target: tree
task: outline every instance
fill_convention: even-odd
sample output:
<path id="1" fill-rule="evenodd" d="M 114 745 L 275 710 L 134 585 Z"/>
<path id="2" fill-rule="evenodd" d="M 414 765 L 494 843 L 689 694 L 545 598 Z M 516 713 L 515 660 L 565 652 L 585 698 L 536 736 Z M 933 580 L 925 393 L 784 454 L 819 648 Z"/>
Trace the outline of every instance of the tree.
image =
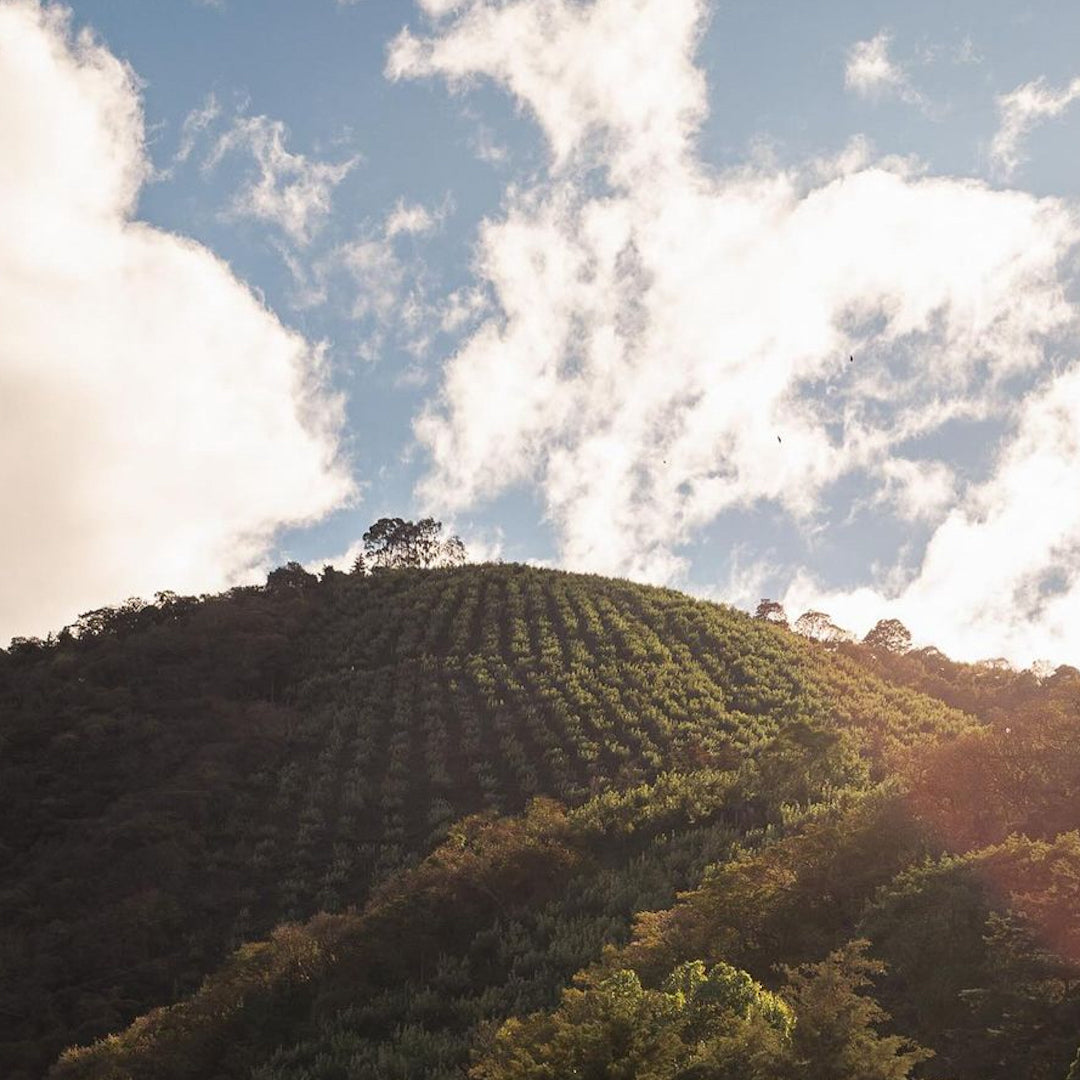
<path id="1" fill-rule="evenodd" d="M 30 656 L 45 650 L 47 645 L 40 637 L 32 636 L 17 636 L 10 639 L 9 650 L 12 655 Z"/>
<path id="2" fill-rule="evenodd" d="M 861 787 L 866 784 L 866 764 L 855 749 L 852 740 L 834 726 L 804 717 L 794 717 L 780 728 L 773 738 L 761 746 L 754 758 L 759 778 L 759 790 L 768 793 L 777 808 L 786 805 L 808 805 L 825 797 L 828 792 L 851 786 Z"/>
<path id="3" fill-rule="evenodd" d="M 463 566 L 467 561 L 467 551 L 463 542 L 456 534 L 443 542 L 441 557 L 443 564 L 449 566 Z"/>
<path id="4" fill-rule="evenodd" d="M 108 606 L 82 613 L 72 628 L 76 637 L 84 638 L 110 635 L 121 636 L 135 630 L 140 623 L 140 615 L 149 607 L 141 598 L 134 597 L 117 606 Z"/>
<path id="5" fill-rule="evenodd" d="M 552 1077 L 602 1077 L 623 1080 L 676 1080 L 693 1077 L 703 1080 L 772 1080 L 785 1057 L 796 1018 L 781 998 L 762 987 L 747 974 L 723 962 L 708 971 L 701 961 L 690 961 L 673 970 L 660 990 L 645 989 L 634 970 L 621 969 L 583 989 L 565 990 L 558 1010 L 505 1022 L 469 1075 L 475 1080 L 548 1080 Z"/>
<path id="6" fill-rule="evenodd" d="M 876 649 L 881 649 L 896 653 L 906 653 L 911 649 L 912 639 L 910 632 L 899 620 L 893 618 L 879 620 L 863 639 L 863 644 Z"/>
<path id="7" fill-rule="evenodd" d="M 379 518 L 363 535 L 364 551 L 373 567 L 388 568 L 406 565 L 406 551 L 408 543 L 407 529 L 411 524 L 400 518 Z"/>
<path id="8" fill-rule="evenodd" d="M 381 518 L 363 535 L 364 551 L 372 568 L 394 569 L 407 568 L 428 568 L 440 566 L 460 566 L 466 561 L 466 548 L 458 536 L 442 539 L 442 523 L 428 517 L 414 522 L 398 518 Z"/>
<path id="9" fill-rule="evenodd" d="M 792 1075 L 802 1080 L 907 1080 L 915 1066 L 933 1054 L 897 1035 L 881 1036 L 876 1029 L 890 1017 L 872 997 L 862 992 L 872 984 L 872 977 L 883 973 L 885 965 L 866 956 L 868 942 L 861 940 L 850 942 L 819 963 L 784 969 L 788 984 L 784 995 L 795 1011 L 794 1047 L 797 1066 Z"/>
<path id="10" fill-rule="evenodd" d="M 785 627 L 789 626 L 785 610 L 779 602 L 766 598 L 762 598 L 758 605 L 754 615 L 755 618 L 774 623 Z"/>
<path id="11" fill-rule="evenodd" d="M 828 614 L 818 611 L 806 611 L 796 622 L 793 628 L 795 632 L 817 641 L 833 644 L 854 639 L 849 632 L 834 624 Z"/>
<path id="12" fill-rule="evenodd" d="M 279 567 L 271 571 L 268 576 L 266 586 L 267 591 L 273 593 L 281 593 L 303 590 L 317 584 L 318 580 L 315 575 L 308 572 L 297 561 L 290 561 L 283 567 Z"/>
<path id="13" fill-rule="evenodd" d="M 960 994 L 973 1008 L 985 1074 L 999 1068 L 1001 1075 L 1027 1080 L 1055 1080 L 1080 1072 L 1075 1066 L 1076 1034 L 1080 1020 L 1080 994 L 1077 989 L 1077 964 L 1047 945 L 1045 927 L 1037 925 L 1011 911 L 991 913 L 986 922 L 986 986 Z M 1067 919 L 1075 919 L 1075 888 L 1070 888 L 1072 895 Z"/>
<path id="14" fill-rule="evenodd" d="M 331 587 L 336 587 L 346 576 L 343 572 L 339 570 L 331 564 L 328 564 L 323 567 L 321 579 L 322 583 Z"/>

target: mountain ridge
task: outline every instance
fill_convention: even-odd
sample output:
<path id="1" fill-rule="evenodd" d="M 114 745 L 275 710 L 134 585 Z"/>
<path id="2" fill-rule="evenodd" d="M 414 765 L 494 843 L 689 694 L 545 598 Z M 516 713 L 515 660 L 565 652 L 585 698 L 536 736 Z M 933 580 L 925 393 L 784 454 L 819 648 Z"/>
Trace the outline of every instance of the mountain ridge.
<path id="1" fill-rule="evenodd" d="M 629 817 L 640 830 L 665 784 L 704 783 L 703 816 L 685 807 L 672 818 L 700 852 L 649 894 L 670 903 L 677 888 L 691 887 L 708 840 L 694 833 L 697 821 L 713 821 L 726 791 L 739 789 L 738 806 L 725 809 L 727 830 L 782 828 L 785 804 L 809 807 L 836 790 L 882 783 L 914 745 L 965 736 L 979 727 L 974 717 L 869 672 L 874 658 L 822 647 L 733 610 L 625 582 L 508 565 L 297 579 L 199 602 L 166 596 L 149 615 L 133 607 L 121 621 L 32 656 L 8 657 L 0 674 L 5 703 L 18 702 L 25 723 L 5 723 L 5 776 L 17 777 L 43 750 L 68 754 L 69 768 L 54 760 L 53 790 L 112 751 L 134 756 L 97 792 L 41 809 L 40 783 L 7 790 L 13 816 L 41 829 L 29 855 L 6 862 L 49 908 L 75 913 L 53 990 L 30 966 L 31 1004 L 44 1018 L 28 1041 L 7 1042 L 3 1052 L 28 1064 L 126 1023 L 125 1016 L 190 992 L 228 950 L 291 920 L 364 905 L 367 889 L 406 874 L 470 812 L 521 814 L 530 799 L 558 797 L 575 815 L 623 792 L 643 792 Z M 84 941 L 104 928 L 55 886 L 56 863 L 71 854 L 71 818 L 79 822 L 85 874 L 100 873 L 126 840 L 149 881 L 122 893 L 126 921 L 148 936 L 128 976 L 114 954 L 85 956 Z M 5 893 L 6 911 L 21 913 L 4 943 L 5 969 L 18 968 L 17 933 L 47 954 L 44 931 Z M 156 942 L 182 931 L 194 917 L 206 926 L 181 955 Z M 96 964 L 114 989 L 89 1001 L 79 971 Z M 176 768 L 131 778 L 131 763 L 160 762 L 172 746 Z M 30 728 L 43 714 L 43 698 L 52 718 L 45 731 Z M 142 797 L 145 829 L 129 816 Z M 117 907 L 107 887 L 96 900 Z M 0 999 L 6 1015 L 18 990 Z M 88 822 L 102 839 L 87 845 Z M 109 709 L 114 728 L 99 731 Z"/>

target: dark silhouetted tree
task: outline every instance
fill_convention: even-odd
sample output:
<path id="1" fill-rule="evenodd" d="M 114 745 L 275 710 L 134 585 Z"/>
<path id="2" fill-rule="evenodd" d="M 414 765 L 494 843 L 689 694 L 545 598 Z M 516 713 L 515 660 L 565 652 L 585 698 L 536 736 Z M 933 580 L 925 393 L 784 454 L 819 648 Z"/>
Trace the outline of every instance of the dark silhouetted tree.
<path id="1" fill-rule="evenodd" d="M 47 647 L 45 642 L 40 638 L 35 636 L 16 636 L 11 639 L 9 647 L 10 652 L 14 655 L 18 655 L 29 656 L 44 650 Z"/>
<path id="2" fill-rule="evenodd" d="M 312 574 L 305 570 L 298 562 L 291 561 L 283 567 L 276 568 L 269 573 L 267 580 L 266 587 L 269 592 L 278 593 L 306 589 L 317 584 L 318 579 Z"/>
<path id="3" fill-rule="evenodd" d="M 363 536 L 364 550 L 372 568 L 398 569 L 403 568 L 428 568 L 440 566 L 458 566 L 464 564 L 466 557 L 464 545 L 458 536 L 442 539 L 442 523 L 428 517 L 415 522 L 398 518 L 381 518 Z"/>

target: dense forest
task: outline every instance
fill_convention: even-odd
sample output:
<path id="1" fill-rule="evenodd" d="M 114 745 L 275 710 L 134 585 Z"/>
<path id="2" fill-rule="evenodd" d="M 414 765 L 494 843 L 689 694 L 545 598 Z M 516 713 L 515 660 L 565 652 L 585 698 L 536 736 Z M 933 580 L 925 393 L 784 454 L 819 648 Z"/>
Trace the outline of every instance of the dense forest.
<path id="1" fill-rule="evenodd" d="M 881 635 L 864 643 L 794 633 L 776 620 L 621 581 L 506 565 L 424 567 L 422 560 L 311 575 L 295 565 L 273 572 L 265 585 L 202 598 L 170 595 L 89 613 L 59 637 L 0 651 L 0 1075 L 11 1079 L 253 1078 L 257 1080 L 612 1078 L 708 1080 L 1079 1080 L 1080 1061 L 1080 673 L 959 664 Z"/>

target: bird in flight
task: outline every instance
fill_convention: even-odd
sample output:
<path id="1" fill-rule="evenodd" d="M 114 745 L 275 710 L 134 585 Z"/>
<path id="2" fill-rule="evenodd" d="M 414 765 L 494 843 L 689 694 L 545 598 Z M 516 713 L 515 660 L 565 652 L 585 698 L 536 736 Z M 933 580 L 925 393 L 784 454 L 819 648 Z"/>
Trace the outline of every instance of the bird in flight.
<path id="1" fill-rule="evenodd" d="M 777 436 L 777 441 L 782 444 L 782 440 L 780 436 L 778 434 Z"/>
<path id="2" fill-rule="evenodd" d="M 849 358 L 849 362 L 854 362 L 854 358 L 853 355 L 850 355 Z"/>

